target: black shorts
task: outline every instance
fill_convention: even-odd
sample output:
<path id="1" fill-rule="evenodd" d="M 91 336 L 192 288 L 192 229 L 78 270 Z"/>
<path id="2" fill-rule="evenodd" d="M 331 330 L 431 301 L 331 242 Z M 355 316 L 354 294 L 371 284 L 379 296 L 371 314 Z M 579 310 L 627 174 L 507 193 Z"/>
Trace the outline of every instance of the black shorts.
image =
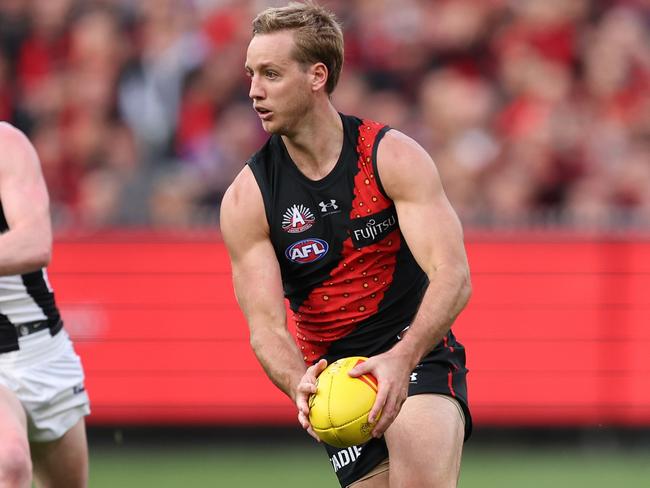
<path id="1" fill-rule="evenodd" d="M 469 439 L 472 429 L 472 421 L 468 403 L 466 379 L 467 370 L 465 366 L 465 352 L 463 346 L 454 339 L 451 332 L 445 340 L 426 356 L 416 367 L 412 373 L 407 396 L 429 393 L 448 395 L 458 401 L 465 415 L 465 440 Z M 388 449 L 383 438 L 378 439 L 374 438 L 364 444 L 343 449 L 324 444 L 334 471 L 343 488 L 363 477 L 382 461 L 388 457 Z"/>

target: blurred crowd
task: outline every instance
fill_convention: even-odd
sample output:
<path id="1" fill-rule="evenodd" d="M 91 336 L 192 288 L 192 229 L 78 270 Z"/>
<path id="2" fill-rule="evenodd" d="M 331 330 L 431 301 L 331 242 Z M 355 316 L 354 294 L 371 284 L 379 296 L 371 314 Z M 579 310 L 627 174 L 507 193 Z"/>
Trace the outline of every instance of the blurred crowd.
<path id="1" fill-rule="evenodd" d="M 411 135 L 429 151 L 438 165 L 447 194 L 467 226 L 650 227 L 650 0 L 321 0 L 338 14 L 345 31 L 346 64 L 333 100 L 340 111 L 385 122 Z M 53 217 L 57 229 L 141 225 L 160 227 L 216 226 L 221 195 L 248 158 L 267 139 L 248 98 L 248 80 L 243 69 L 253 16 L 264 7 L 286 2 L 254 0 L 1 0 L 0 5 L 0 117 L 26 131 L 38 150 L 51 195 Z"/>

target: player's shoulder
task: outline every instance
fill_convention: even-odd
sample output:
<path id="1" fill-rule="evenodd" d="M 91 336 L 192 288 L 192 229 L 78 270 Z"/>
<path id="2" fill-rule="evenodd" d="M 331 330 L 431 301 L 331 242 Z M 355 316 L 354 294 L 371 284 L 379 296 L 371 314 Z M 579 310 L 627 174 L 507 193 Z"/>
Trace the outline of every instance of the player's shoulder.
<path id="1" fill-rule="evenodd" d="M 405 171 L 414 170 L 421 166 L 433 166 L 433 161 L 428 153 L 416 140 L 400 131 L 391 128 L 385 135 L 378 145 L 377 154 L 377 163 L 380 168 L 384 168 L 387 171 L 392 170 L 397 171 L 403 174 Z"/>
<path id="2" fill-rule="evenodd" d="M 391 128 L 385 135 L 378 145 L 376 163 L 380 179 L 385 190 L 391 197 L 395 197 L 416 186 L 437 181 L 439 177 L 433 161 L 430 155 L 416 140 L 400 131 Z"/>
<path id="3" fill-rule="evenodd" d="M 26 135 L 22 131 L 6 121 L 0 121 L 0 147 L 2 147 L 2 157 L 0 159 L 0 166 L 16 169 L 21 166 L 32 167 L 38 166 L 38 159 L 33 146 Z M 18 162 L 33 162 L 36 164 L 21 165 L 15 164 Z"/>
<path id="4" fill-rule="evenodd" d="M 220 215 L 220 228 L 224 241 L 231 252 L 240 251 L 253 243 L 268 238 L 269 230 L 261 193 L 250 167 L 246 164 L 227 189 L 221 202 Z"/>
<path id="5" fill-rule="evenodd" d="M 246 202 L 254 193 L 259 191 L 254 175 L 249 165 L 247 163 L 240 171 L 226 190 L 224 195 L 222 204 L 228 204 L 237 205 Z"/>
<path id="6" fill-rule="evenodd" d="M 20 133 L 22 132 L 10 123 L 6 121 L 0 121 L 0 134 L 4 135 L 7 134 L 11 134 L 16 132 Z"/>
<path id="7" fill-rule="evenodd" d="M 28 146 L 30 145 L 29 141 L 24 133 L 19 129 L 14 126 L 8 122 L 4 121 L 0 121 L 0 141 L 7 147 L 16 147 L 18 148 Z"/>
<path id="8" fill-rule="evenodd" d="M 253 220 L 264 216 L 264 210 L 261 192 L 251 169 L 249 165 L 245 165 L 229 186 L 224 194 L 221 204 L 221 220 L 227 220 L 236 216 L 237 219 L 249 220 Z"/>
<path id="9" fill-rule="evenodd" d="M 402 157 L 411 158 L 416 155 L 421 156 L 428 155 L 421 145 L 416 140 L 404 133 L 391 127 L 386 133 L 380 142 L 378 148 L 378 157 L 385 156 L 394 159 L 402 159 Z"/>
<path id="10" fill-rule="evenodd" d="M 235 207 L 251 204 L 254 206 L 263 205 L 262 195 L 260 187 L 258 177 L 265 172 L 270 171 L 271 163 L 273 159 L 271 154 L 273 144 L 277 145 L 276 136 L 271 136 L 262 147 L 249 158 L 244 166 L 227 189 L 222 200 L 222 209 L 225 205 L 227 211 L 231 206 Z"/>

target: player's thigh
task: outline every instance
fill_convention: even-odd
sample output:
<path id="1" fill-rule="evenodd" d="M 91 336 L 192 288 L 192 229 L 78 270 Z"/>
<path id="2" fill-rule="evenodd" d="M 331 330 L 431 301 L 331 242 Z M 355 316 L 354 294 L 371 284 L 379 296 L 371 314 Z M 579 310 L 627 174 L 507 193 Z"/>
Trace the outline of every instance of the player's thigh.
<path id="1" fill-rule="evenodd" d="M 385 434 L 389 452 L 390 466 L 390 488 L 408 487 L 447 488 L 457 486 L 464 435 L 464 419 L 458 403 L 449 397 L 430 394 L 420 394 L 409 397 L 403 405 L 399 415 Z"/>
<path id="2" fill-rule="evenodd" d="M 0 384 L 0 478 L 8 476 L 15 481 L 23 480 L 28 485 L 31 472 L 30 451 L 27 436 L 27 428 L 26 415 L 21 404 L 13 392 L 4 386 Z"/>
<path id="3" fill-rule="evenodd" d="M 19 400 L 13 392 L 0 383 L 0 438 L 5 439 L 9 436 L 19 436 L 25 439 L 25 444 L 28 448 L 27 441 L 27 430 L 26 415 Z"/>
<path id="4" fill-rule="evenodd" d="M 88 483 L 88 455 L 85 422 L 83 417 L 59 439 L 47 442 L 32 442 L 32 455 L 36 484 L 37 488 L 85 488 Z"/>

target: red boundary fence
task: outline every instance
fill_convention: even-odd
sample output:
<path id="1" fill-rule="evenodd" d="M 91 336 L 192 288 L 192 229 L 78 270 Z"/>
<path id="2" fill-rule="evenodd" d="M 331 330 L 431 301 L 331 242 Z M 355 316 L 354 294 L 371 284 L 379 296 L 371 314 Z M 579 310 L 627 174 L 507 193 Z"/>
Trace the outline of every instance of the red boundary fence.
<path id="1" fill-rule="evenodd" d="M 470 304 L 453 328 L 468 350 L 470 401 L 477 425 L 650 425 L 650 241 L 568 237 L 559 234 L 525 235 L 469 236 L 467 246 L 473 276 L 474 294 Z M 294 424 L 296 416 L 292 404 L 267 380 L 249 348 L 246 325 L 233 297 L 227 253 L 217 234 L 187 235 L 124 232 L 81 237 L 61 236 L 56 241 L 50 275 L 68 329 L 85 364 L 88 388 L 93 406 L 91 424 Z"/>

